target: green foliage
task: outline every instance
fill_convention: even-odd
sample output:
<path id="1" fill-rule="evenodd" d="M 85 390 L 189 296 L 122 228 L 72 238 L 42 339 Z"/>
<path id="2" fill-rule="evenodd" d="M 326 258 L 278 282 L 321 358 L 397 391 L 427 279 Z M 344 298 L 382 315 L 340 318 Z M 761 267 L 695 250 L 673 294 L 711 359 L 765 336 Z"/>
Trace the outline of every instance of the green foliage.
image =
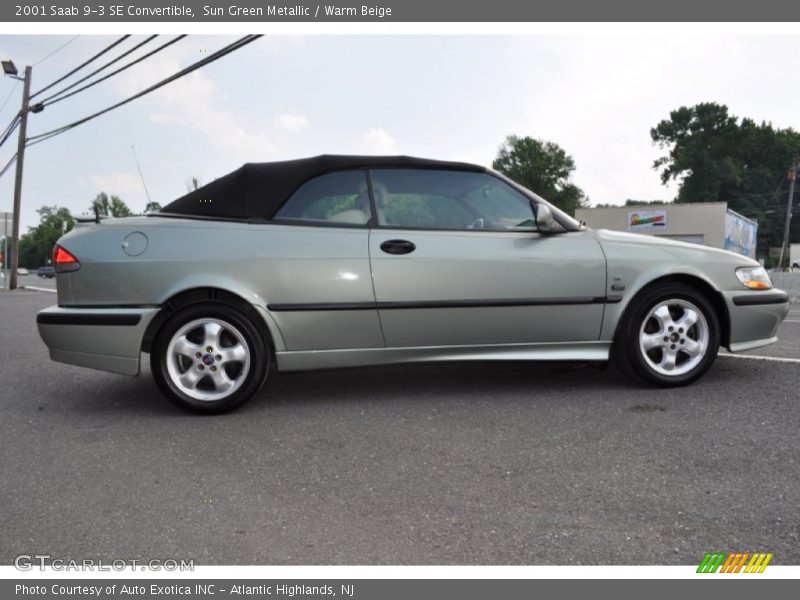
<path id="1" fill-rule="evenodd" d="M 160 211 L 162 207 L 161 204 L 155 201 L 151 201 L 146 204 L 144 213 L 147 213 Z"/>
<path id="2" fill-rule="evenodd" d="M 19 266 L 31 269 L 36 269 L 41 266 L 48 264 L 55 243 L 63 234 L 65 230 L 69 231 L 75 224 L 68 208 L 54 206 L 43 206 L 37 211 L 40 216 L 40 222 L 38 226 L 29 228 L 28 232 L 19 237 Z"/>
<path id="3" fill-rule="evenodd" d="M 597 208 L 602 208 L 615 207 L 619 208 L 621 206 L 629 207 L 638 206 L 651 206 L 669 204 L 673 202 L 661 200 L 647 200 L 627 199 L 623 205 L 607 203 L 601 203 L 594 206 Z"/>
<path id="4" fill-rule="evenodd" d="M 109 197 L 105 192 L 100 192 L 93 201 L 90 207 L 90 211 L 94 212 L 96 206 L 99 213 L 102 215 L 118 218 L 134 216 L 133 211 L 128 207 L 126 203 L 117 196 L 113 195 Z"/>
<path id="5" fill-rule="evenodd" d="M 55 206 L 43 206 L 37 210 L 40 217 L 39 224 L 20 236 L 19 245 L 19 266 L 31 269 L 36 269 L 41 266 L 47 265 L 51 257 L 54 245 L 64 232 L 71 230 L 74 226 L 74 220 L 68 208 Z M 96 205 L 100 214 L 115 217 L 124 217 L 135 216 L 134 212 L 117 196 L 109 196 L 104 192 L 97 195 L 89 210 L 93 213 Z M 146 211 L 161 209 L 160 205 L 154 201 L 146 206 Z"/>
<path id="6" fill-rule="evenodd" d="M 646 200 L 626 199 L 624 206 L 651 206 L 656 205 L 671 204 L 671 202 L 666 202 L 662 200 Z"/>
<path id="7" fill-rule="evenodd" d="M 759 222 L 758 255 L 767 255 L 768 247 L 779 245 L 783 234 L 786 194 L 786 174 L 793 159 L 800 151 L 800 133 L 791 129 L 777 129 L 765 121 L 759 124 L 748 118 L 740 119 L 730 114 L 726 106 L 713 103 L 702 103 L 691 107 L 682 107 L 670 113 L 670 118 L 661 121 L 650 132 L 652 140 L 660 148 L 667 150 L 667 154 L 655 161 L 653 167 L 660 171 L 662 182 L 679 181 L 680 185 L 675 202 L 698 202 L 725 201 L 731 209 Z M 791 239 L 800 239 L 800 220 L 794 220 Z"/>
<path id="8" fill-rule="evenodd" d="M 310 219 L 327 220 L 338 213 L 359 208 L 356 203 L 357 194 L 350 194 L 348 195 L 330 196 L 316 202 L 304 212 L 303 216 Z"/>
<path id="9" fill-rule="evenodd" d="M 540 195 L 569 214 L 574 215 L 576 209 L 587 205 L 587 200 L 582 190 L 568 180 L 575 168 L 574 160 L 557 144 L 548 141 L 513 135 L 509 135 L 499 149 L 498 154 L 492 165 L 494 169 Z"/>
<path id="10" fill-rule="evenodd" d="M 391 194 L 391 200 L 384 209 L 385 217 L 387 224 L 401 224 L 406 227 L 417 227 L 460 228 L 475 219 L 453 198 L 423 194 Z"/>

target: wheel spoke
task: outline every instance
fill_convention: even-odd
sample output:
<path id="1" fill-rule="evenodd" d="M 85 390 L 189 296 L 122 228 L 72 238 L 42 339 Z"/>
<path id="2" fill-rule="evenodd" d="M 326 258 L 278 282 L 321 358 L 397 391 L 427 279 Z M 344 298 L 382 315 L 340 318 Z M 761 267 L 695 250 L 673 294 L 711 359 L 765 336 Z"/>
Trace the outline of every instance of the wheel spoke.
<path id="1" fill-rule="evenodd" d="M 685 338 L 685 342 L 680 347 L 680 349 L 692 358 L 694 358 L 702 355 L 702 344 L 690 338 Z"/>
<path id="2" fill-rule="evenodd" d="M 662 357 L 659 366 L 665 370 L 670 371 L 674 370 L 676 366 L 677 351 L 675 350 L 664 348 L 662 352 Z"/>
<path id="3" fill-rule="evenodd" d="M 222 392 L 226 391 L 234 385 L 234 381 L 230 379 L 224 369 L 220 368 L 215 372 L 211 372 L 211 378 L 214 384 L 217 391 Z"/>
<path id="4" fill-rule="evenodd" d="M 673 324 L 673 320 L 667 306 L 663 305 L 651 314 L 659 323 L 661 332 L 666 331 L 668 327 Z"/>
<path id="5" fill-rule="evenodd" d="M 646 352 L 664 345 L 662 333 L 657 333 L 655 334 L 643 334 L 641 338 L 642 346 Z"/>
<path id="6" fill-rule="evenodd" d="M 690 328 L 698 321 L 699 317 L 697 312 L 689 308 L 685 308 L 684 313 L 680 319 L 675 322 L 675 326 L 684 329 L 684 332 Z"/>
<path id="7" fill-rule="evenodd" d="M 185 335 L 176 340 L 173 349 L 174 349 L 174 353 L 179 355 L 194 359 L 197 353 L 202 351 L 202 348 L 198 345 L 193 343 L 187 339 Z"/>
<path id="8" fill-rule="evenodd" d="M 203 328 L 204 330 L 204 344 L 207 346 L 219 347 L 219 343 L 220 335 L 222 331 L 222 327 L 216 322 L 209 322 L 204 324 Z"/>
<path id="9" fill-rule="evenodd" d="M 180 380 L 181 384 L 188 388 L 192 389 L 196 388 L 198 382 L 204 377 L 205 373 L 200 371 L 195 367 L 191 367 L 185 372 L 180 376 Z"/>
<path id="10" fill-rule="evenodd" d="M 246 352 L 244 347 L 241 343 L 234 346 L 225 348 L 219 350 L 219 354 L 222 358 L 220 362 L 224 364 L 231 362 L 243 362 L 246 357 Z"/>

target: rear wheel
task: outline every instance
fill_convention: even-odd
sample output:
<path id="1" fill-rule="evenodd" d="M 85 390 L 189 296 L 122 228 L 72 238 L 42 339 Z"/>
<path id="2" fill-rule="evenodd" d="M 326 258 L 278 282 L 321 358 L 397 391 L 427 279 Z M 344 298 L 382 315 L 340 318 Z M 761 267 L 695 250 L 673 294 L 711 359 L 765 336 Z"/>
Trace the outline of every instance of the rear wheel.
<path id="1" fill-rule="evenodd" d="M 255 324 L 242 312 L 224 304 L 208 303 L 186 307 L 168 319 L 155 337 L 150 358 L 153 376 L 160 389 L 170 400 L 181 408 L 200 413 L 219 413 L 234 410 L 259 391 L 265 380 L 269 369 L 269 356 L 268 347 Z"/>
<path id="2" fill-rule="evenodd" d="M 703 375 L 713 363 L 718 351 L 720 340 L 719 319 L 707 298 L 693 287 L 679 283 L 666 283 L 651 287 L 633 300 L 624 317 L 615 343 L 617 347 L 616 358 L 623 370 L 648 382 L 668 387 L 688 384 Z"/>

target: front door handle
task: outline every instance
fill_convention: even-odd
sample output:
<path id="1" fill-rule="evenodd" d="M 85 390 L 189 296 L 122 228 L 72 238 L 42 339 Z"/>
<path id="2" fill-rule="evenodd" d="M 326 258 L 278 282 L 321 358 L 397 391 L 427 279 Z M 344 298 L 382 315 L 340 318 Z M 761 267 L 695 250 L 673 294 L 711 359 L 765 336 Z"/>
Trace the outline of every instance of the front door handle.
<path id="1" fill-rule="evenodd" d="M 413 252 L 416 248 L 415 244 L 406 240 L 394 239 L 392 240 L 387 240 L 380 245 L 381 250 L 386 253 L 397 255 L 407 254 Z"/>

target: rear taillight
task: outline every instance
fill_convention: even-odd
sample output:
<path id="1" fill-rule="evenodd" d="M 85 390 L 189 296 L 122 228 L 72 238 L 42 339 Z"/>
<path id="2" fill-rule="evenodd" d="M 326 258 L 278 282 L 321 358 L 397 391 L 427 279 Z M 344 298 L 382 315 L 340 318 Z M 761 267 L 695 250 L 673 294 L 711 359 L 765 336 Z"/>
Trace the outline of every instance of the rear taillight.
<path id="1" fill-rule="evenodd" d="M 77 258 L 67 250 L 56 244 L 53 251 L 53 256 L 52 261 L 56 272 L 60 273 L 76 271 L 80 268 L 80 264 Z"/>

